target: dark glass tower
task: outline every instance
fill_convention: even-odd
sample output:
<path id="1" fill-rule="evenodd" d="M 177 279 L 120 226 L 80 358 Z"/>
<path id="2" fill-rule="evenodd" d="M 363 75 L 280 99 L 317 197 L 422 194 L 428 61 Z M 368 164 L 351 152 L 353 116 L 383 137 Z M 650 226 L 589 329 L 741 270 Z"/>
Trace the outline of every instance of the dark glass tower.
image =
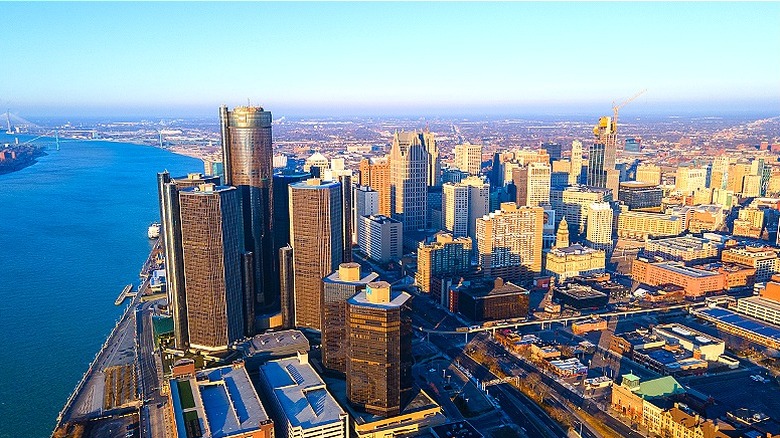
<path id="1" fill-rule="evenodd" d="M 158 174 L 158 190 L 161 222 L 162 228 L 161 238 L 165 253 L 166 287 L 170 307 L 174 325 L 174 336 L 176 348 L 185 349 L 189 343 L 188 336 L 186 298 L 186 289 L 184 273 L 184 261 L 182 251 L 182 236 L 179 200 L 179 190 L 208 183 L 219 184 L 220 177 L 216 176 L 204 176 L 198 173 L 191 173 L 184 177 L 172 178 L 167 171 Z"/>
<path id="2" fill-rule="evenodd" d="M 275 268 L 277 256 L 272 231 L 273 217 L 272 114 L 260 107 L 236 107 L 232 111 L 223 105 L 220 109 L 220 117 L 225 184 L 237 187 L 241 199 L 244 229 L 244 244 L 246 251 L 252 253 L 252 264 L 254 268 L 251 284 L 255 298 L 255 312 L 278 304 L 278 275 Z"/>

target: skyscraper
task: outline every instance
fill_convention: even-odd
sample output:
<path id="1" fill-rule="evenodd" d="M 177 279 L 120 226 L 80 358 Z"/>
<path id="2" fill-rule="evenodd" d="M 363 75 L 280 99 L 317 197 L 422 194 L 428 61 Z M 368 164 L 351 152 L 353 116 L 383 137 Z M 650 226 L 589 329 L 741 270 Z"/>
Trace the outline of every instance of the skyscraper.
<path id="1" fill-rule="evenodd" d="M 390 154 L 390 163 L 392 171 L 390 177 L 390 200 L 393 217 L 403 222 L 404 230 L 412 230 L 425 229 L 427 222 L 427 191 L 429 175 L 429 162 L 430 158 L 425 141 L 427 136 L 422 133 L 401 131 L 395 133 Z"/>
<path id="2" fill-rule="evenodd" d="M 595 138 L 589 149 L 589 155 L 587 179 L 587 186 L 606 188 L 613 190 L 613 196 L 617 193 L 619 181 L 619 173 L 615 170 L 616 152 L 617 128 L 616 120 L 610 117 L 605 116 L 600 118 L 598 124 L 594 127 L 593 132 Z"/>
<path id="3" fill-rule="evenodd" d="M 613 245 L 613 238 L 612 240 L 613 231 L 614 213 L 609 202 L 597 202 L 589 205 L 588 210 L 586 230 L 586 238 L 588 246 L 596 249 L 603 250 L 610 255 Z"/>
<path id="4" fill-rule="evenodd" d="M 348 348 L 347 357 L 347 393 L 350 403 L 367 412 L 387 417 L 397 415 L 400 411 L 406 395 L 412 388 L 411 322 L 408 306 L 411 297 L 407 292 L 391 291 L 389 283 L 381 281 L 369 283 L 364 291 L 359 292 L 348 300 L 347 321 Z"/>
<path id="5" fill-rule="evenodd" d="M 174 326 L 174 339 L 176 347 L 180 349 L 186 348 L 188 344 L 186 296 L 186 289 L 184 273 L 184 261 L 182 251 L 182 239 L 181 220 L 179 202 L 179 191 L 186 188 L 206 183 L 219 184 L 220 176 L 204 176 L 198 173 L 192 173 L 180 178 L 171 178 L 169 172 L 158 173 L 158 193 L 162 232 L 162 240 L 165 253 L 166 287 L 169 305 Z"/>
<path id="6" fill-rule="evenodd" d="M 422 132 L 423 144 L 428 156 L 428 165 L 427 170 L 428 174 L 427 178 L 429 187 L 436 187 L 441 185 L 441 161 L 438 146 L 435 140 L 435 136 L 427 128 Z"/>
<path id="7" fill-rule="evenodd" d="M 252 255 L 254 270 L 252 284 L 255 296 L 255 307 L 263 307 L 271 305 L 278 301 L 275 290 L 278 283 L 278 276 L 275 271 L 276 251 L 272 234 L 273 212 L 272 124 L 272 114 L 261 107 L 236 107 L 232 111 L 223 105 L 220 109 L 220 117 L 223 160 L 225 172 L 225 183 L 236 187 L 242 201 L 244 246 Z"/>
<path id="8" fill-rule="evenodd" d="M 529 284 L 535 276 L 541 273 L 543 240 L 544 208 L 538 207 L 518 206 L 512 202 L 501 204 L 501 209 L 483 217 L 477 220 L 477 247 L 479 254 L 480 264 L 486 276 L 499 277 L 517 284 Z"/>
<path id="9" fill-rule="evenodd" d="M 582 143 L 577 140 L 572 141 L 571 162 L 571 166 L 569 176 L 569 185 L 579 184 L 582 171 Z"/>
<path id="10" fill-rule="evenodd" d="M 443 186 L 442 209 L 444 228 L 455 237 L 468 236 L 475 240 L 476 236 L 475 226 L 476 220 L 489 212 L 490 194 L 490 186 L 484 179 L 475 176 L 471 176 L 456 184 L 448 183 Z"/>
<path id="11" fill-rule="evenodd" d="M 282 319 L 282 328 L 292 328 L 295 324 L 294 278 L 293 257 L 293 252 L 292 248 L 289 244 L 284 247 L 279 249 L 278 253 L 279 261 L 280 287 L 280 308 Z"/>
<path id="12" fill-rule="evenodd" d="M 323 278 L 323 293 L 324 299 L 322 341 L 322 362 L 325 367 L 344 373 L 346 372 L 347 348 L 347 300 L 360 291 L 365 289 L 366 285 L 378 279 L 378 274 L 373 272 L 363 275 L 359 263 L 341 263 L 337 271 Z"/>
<path id="13" fill-rule="evenodd" d="M 353 243 L 357 244 L 360 233 L 360 228 L 362 225 L 361 217 L 379 214 L 379 193 L 375 190 L 366 186 L 358 186 L 353 189 L 352 216 Z"/>
<path id="14" fill-rule="evenodd" d="M 466 141 L 466 143 L 455 146 L 454 151 L 455 158 L 454 163 L 456 168 L 464 172 L 467 172 L 472 175 L 478 175 L 481 173 L 482 155 L 482 144 L 472 144 Z"/>
<path id="15" fill-rule="evenodd" d="M 516 203 L 520 206 L 539 206 L 550 202 L 551 174 L 551 165 L 544 163 L 533 162 L 513 169 L 512 178 L 516 188 Z"/>
<path id="16" fill-rule="evenodd" d="M 378 192 L 379 200 L 379 208 L 378 213 L 387 216 L 392 216 L 391 200 L 390 193 L 391 193 L 390 162 L 389 157 L 363 159 L 360 163 L 359 167 L 360 171 L 360 179 L 359 184 L 363 186 L 367 186 Z"/>
<path id="17" fill-rule="evenodd" d="M 272 230 L 274 241 L 275 251 L 289 244 L 290 240 L 289 191 L 289 186 L 294 183 L 306 180 L 311 177 L 309 173 L 285 169 L 280 171 L 276 171 L 273 176 L 273 222 L 274 226 Z"/>
<path id="18" fill-rule="evenodd" d="M 291 244 L 293 251 L 294 281 L 294 309 L 296 325 L 322 331 L 321 313 L 323 306 L 322 278 L 333 272 L 342 261 L 343 252 L 341 190 L 341 183 L 332 181 L 323 181 L 317 178 L 313 178 L 290 185 Z"/>
<path id="19" fill-rule="evenodd" d="M 244 335 L 244 295 L 242 285 L 243 228 L 239 192 L 233 187 L 203 184 L 179 191 L 184 274 L 186 285 L 186 301 L 189 344 L 192 348 L 209 351 L 226 351 L 229 344 Z"/>
<path id="20" fill-rule="evenodd" d="M 562 155 L 562 144 L 555 142 L 548 142 L 544 143 L 541 143 L 541 148 L 547 151 L 550 158 L 550 162 L 560 160 Z"/>

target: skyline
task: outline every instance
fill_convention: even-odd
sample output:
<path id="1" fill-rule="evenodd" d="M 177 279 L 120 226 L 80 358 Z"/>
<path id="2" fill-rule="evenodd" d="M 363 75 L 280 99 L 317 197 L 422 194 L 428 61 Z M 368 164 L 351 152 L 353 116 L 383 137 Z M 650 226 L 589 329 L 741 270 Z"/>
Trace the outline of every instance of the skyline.
<path id="1" fill-rule="evenodd" d="M 16 113 L 44 116 L 131 116 L 135 115 L 210 116 L 218 105 L 251 102 L 273 110 L 276 114 L 293 116 L 436 115 L 566 114 L 609 111 L 612 100 L 619 102 L 645 87 L 650 90 L 627 109 L 625 115 L 666 112 L 780 112 L 780 59 L 770 54 L 780 52 L 780 31 L 775 24 L 780 12 L 779 3 L 520 3 L 357 3 L 105 4 L 84 3 L 5 4 L 6 32 L 0 43 L 0 53 L 15 61 L 0 83 L 0 104 Z"/>

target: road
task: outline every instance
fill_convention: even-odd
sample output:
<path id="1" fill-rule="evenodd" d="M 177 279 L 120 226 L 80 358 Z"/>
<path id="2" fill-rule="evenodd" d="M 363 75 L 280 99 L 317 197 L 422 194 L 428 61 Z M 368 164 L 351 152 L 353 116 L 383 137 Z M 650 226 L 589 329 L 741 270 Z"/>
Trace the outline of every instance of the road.
<path id="1" fill-rule="evenodd" d="M 136 310 L 136 323 L 138 350 L 138 365 L 139 371 L 138 376 L 140 392 L 143 403 L 141 410 L 141 429 L 142 437 L 151 438 L 167 438 L 168 432 L 165 417 L 165 407 L 168 399 L 160 393 L 161 384 L 158 369 L 158 363 L 154 346 L 154 338 L 152 322 L 153 306 L 159 301 L 151 301 L 139 305 Z"/>

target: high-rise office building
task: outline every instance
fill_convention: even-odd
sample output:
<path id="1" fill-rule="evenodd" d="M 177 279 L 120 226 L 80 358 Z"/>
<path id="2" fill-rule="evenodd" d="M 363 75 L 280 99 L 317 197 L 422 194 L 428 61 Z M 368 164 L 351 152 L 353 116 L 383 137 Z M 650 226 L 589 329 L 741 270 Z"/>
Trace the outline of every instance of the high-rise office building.
<path id="1" fill-rule="evenodd" d="M 427 224 L 427 193 L 430 157 L 425 142 L 427 137 L 422 133 L 401 131 L 395 133 L 390 154 L 390 162 L 392 171 L 390 177 L 390 198 L 393 215 L 391 216 L 403 222 L 404 230 L 415 230 L 424 229 Z"/>
<path id="2" fill-rule="evenodd" d="M 169 306 L 174 326 L 174 338 L 175 346 L 180 349 L 186 348 L 188 344 L 187 311 L 186 306 L 186 287 L 184 273 L 184 261 L 182 251 L 182 239 L 181 220 L 179 204 L 179 190 L 208 183 L 218 185 L 220 180 L 219 176 L 204 176 L 198 173 L 191 173 L 184 177 L 174 178 L 167 172 L 158 173 L 158 193 L 162 232 L 161 237 L 165 254 L 166 286 Z"/>
<path id="3" fill-rule="evenodd" d="M 388 263 L 394 260 L 400 260 L 403 254 L 403 226 L 398 220 L 381 215 L 360 216 L 360 234 L 358 237 L 358 244 L 362 252 L 366 254 L 370 259 L 380 263 Z"/>
<path id="4" fill-rule="evenodd" d="M 479 255 L 480 264 L 486 276 L 499 277 L 517 284 L 529 284 L 535 276 L 541 273 L 542 263 L 544 209 L 540 207 L 518 206 L 514 203 L 503 203 L 500 210 L 493 212 L 477 220 L 477 247 Z"/>
<path id="5" fill-rule="evenodd" d="M 345 373 L 346 369 L 347 337 L 347 323 L 346 319 L 347 307 L 347 300 L 360 291 L 364 290 L 368 283 L 378 280 L 378 273 L 372 272 L 364 275 L 359 264 L 355 263 L 341 263 L 337 271 L 323 278 L 323 324 L 321 348 L 323 365 L 330 369 Z"/>
<path id="6" fill-rule="evenodd" d="M 290 189 L 291 245 L 293 250 L 295 318 L 296 326 L 322 330 L 321 313 L 323 304 L 322 289 L 322 278 L 333 272 L 343 260 L 342 215 L 342 206 L 341 183 L 332 181 L 323 181 L 316 177 L 290 185 Z"/>
<path id="7" fill-rule="evenodd" d="M 582 154 L 583 151 L 581 142 L 577 140 L 572 141 L 571 160 L 571 165 L 569 181 L 569 185 L 575 185 L 580 183 L 582 168 L 583 161 Z"/>
<path id="8" fill-rule="evenodd" d="M 473 176 L 467 178 L 456 184 L 450 183 L 443 185 L 442 207 L 443 223 L 443 228 L 452 233 L 453 237 L 469 236 L 473 241 L 476 237 L 475 223 L 477 219 L 489 213 L 490 195 L 490 184 L 481 178 Z"/>
<path id="9" fill-rule="evenodd" d="M 412 387 L 411 321 L 408 307 L 411 297 L 407 292 L 391 291 L 389 283 L 382 281 L 369 283 L 364 291 L 359 292 L 347 301 L 347 337 L 348 341 L 347 364 L 347 395 L 350 403 L 366 412 L 387 417 L 397 415 Z"/>
<path id="10" fill-rule="evenodd" d="M 613 200 L 612 193 L 607 189 L 582 186 L 571 186 L 563 189 L 553 188 L 550 195 L 550 201 L 553 208 L 559 216 L 566 216 L 571 233 L 582 238 L 585 232 L 589 205 L 595 202 L 610 202 Z"/>
<path id="11" fill-rule="evenodd" d="M 513 169 L 512 179 L 516 187 L 516 203 L 521 206 L 539 206 L 550 202 L 551 174 L 551 165 L 544 163 L 531 163 Z"/>
<path id="12" fill-rule="evenodd" d="M 472 144 L 466 141 L 466 143 L 455 146 L 454 151 L 455 158 L 454 161 L 455 167 L 461 171 L 466 172 L 472 175 L 478 175 L 481 173 L 482 155 L 482 144 Z"/>
<path id="13" fill-rule="evenodd" d="M 641 138 L 626 138 L 624 145 L 624 151 L 628 153 L 637 153 L 641 152 Z"/>
<path id="14" fill-rule="evenodd" d="M 613 223 L 614 212 L 609 202 L 600 202 L 598 203 L 593 203 L 588 206 L 588 211 L 586 231 L 586 238 L 588 246 L 596 249 L 603 250 L 610 255 L 613 247 Z"/>
<path id="15" fill-rule="evenodd" d="M 203 184 L 196 187 L 184 189 L 179 192 L 179 204 L 181 216 L 182 249 L 186 292 L 187 322 L 190 348 L 208 351 L 225 351 L 230 343 L 243 337 L 245 331 L 243 310 L 245 302 L 242 280 L 242 258 L 244 251 L 243 227 L 239 191 L 234 187 Z"/>
<path id="16" fill-rule="evenodd" d="M 428 294 L 433 292 L 433 283 L 436 277 L 449 276 L 455 276 L 467 273 L 471 268 L 471 262 L 472 242 L 471 238 L 465 237 L 454 238 L 451 234 L 441 232 L 436 234 L 435 241 L 430 243 L 420 242 L 417 252 L 418 264 L 415 280 L 420 289 Z"/>
<path id="17" fill-rule="evenodd" d="M 362 216 L 379 215 L 379 193 L 375 190 L 367 186 L 357 186 L 353 188 L 352 217 L 353 243 L 357 245 L 360 232 L 360 227 L 362 224 Z"/>
<path id="18" fill-rule="evenodd" d="M 280 171 L 275 172 L 273 176 L 273 221 L 274 227 L 272 231 L 274 237 L 275 251 L 289 244 L 290 240 L 289 191 L 289 186 L 294 183 L 306 180 L 311 177 L 309 173 L 285 169 Z"/>
<path id="19" fill-rule="evenodd" d="M 390 193 L 391 193 L 390 160 L 388 156 L 380 158 L 363 159 L 360 163 L 359 167 L 360 171 L 360 179 L 359 184 L 362 186 L 367 186 L 376 191 L 379 197 L 379 208 L 378 213 L 387 216 L 392 216 L 391 200 Z"/>
<path id="20" fill-rule="evenodd" d="M 423 144 L 428 156 L 427 176 L 428 186 L 431 187 L 436 187 L 441 185 L 441 162 L 440 153 L 433 133 L 432 133 L 426 128 L 422 133 Z"/>
<path id="21" fill-rule="evenodd" d="M 616 155 L 617 125 L 617 121 L 610 117 L 604 117 L 600 118 L 593 130 L 595 138 L 589 149 L 587 180 L 587 185 L 596 187 L 612 189 L 614 195 L 618 192 L 619 174 L 615 169 Z"/>
<path id="22" fill-rule="evenodd" d="M 619 184 L 618 200 L 627 205 L 630 210 L 660 211 L 663 197 L 663 191 L 659 186 L 639 181 L 626 181 Z"/>
<path id="23" fill-rule="evenodd" d="M 295 311 L 294 288 L 294 276 L 293 253 L 292 247 L 289 244 L 284 247 L 279 249 L 278 253 L 279 261 L 280 287 L 280 308 L 282 320 L 282 328 L 291 328 L 295 326 Z"/>
<path id="24" fill-rule="evenodd" d="M 325 179 L 325 172 L 330 169 L 330 163 L 328 159 L 321 153 L 318 151 L 305 160 L 303 167 L 304 172 L 310 173 L 314 177 Z"/>
<path id="25" fill-rule="evenodd" d="M 555 142 L 544 142 L 540 144 L 542 149 L 546 150 L 550 158 L 550 162 L 560 160 L 562 156 L 562 144 Z"/>
<path id="26" fill-rule="evenodd" d="M 223 105 L 220 110 L 220 119 L 223 160 L 225 172 L 225 184 L 236 187 L 242 202 L 244 247 L 252 256 L 254 271 L 251 277 L 255 296 L 254 307 L 268 307 L 279 300 L 275 293 L 279 275 L 275 272 L 276 262 L 276 248 L 274 244 L 272 232 L 273 217 L 272 116 L 270 111 L 266 111 L 261 107 L 236 107 L 232 111 Z"/>

